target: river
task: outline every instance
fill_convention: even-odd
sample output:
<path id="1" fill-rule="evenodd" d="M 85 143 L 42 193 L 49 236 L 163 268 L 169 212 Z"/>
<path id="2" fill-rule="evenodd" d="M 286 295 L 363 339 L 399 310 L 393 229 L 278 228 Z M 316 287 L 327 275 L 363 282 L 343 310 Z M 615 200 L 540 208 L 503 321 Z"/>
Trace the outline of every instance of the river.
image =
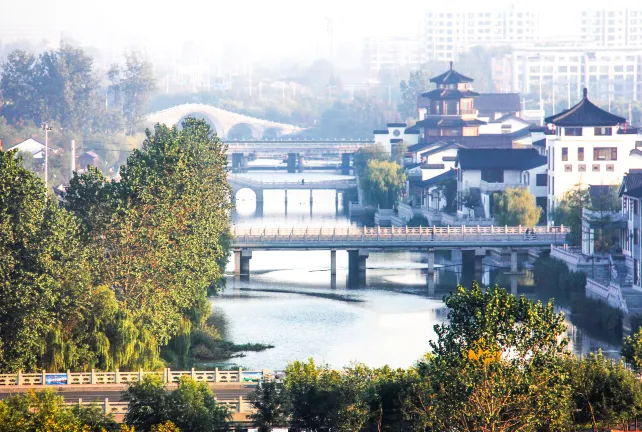
<path id="1" fill-rule="evenodd" d="M 437 271 L 434 290 L 427 287 L 425 257 L 417 252 L 371 253 L 367 263 L 366 288 L 346 288 L 348 252 L 337 251 L 337 276 L 334 282 L 330 274 L 330 253 L 326 251 L 254 251 L 250 264 L 251 276 L 249 281 L 234 280 L 231 259 L 226 270 L 226 287 L 212 301 L 215 312 L 222 315 L 228 323 L 226 337 L 236 343 L 261 343 L 275 346 L 260 352 L 248 352 L 245 357 L 230 360 L 220 364 L 283 370 L 289 361 L 310 359 L 338 368 L 357 360 L 374 367 L 386 364 L 395 367 L 408 367 L 430 349 L 429 342 L 436 336 L 433 327 L 446 319 L 448 311 L 441 299 L 460 282 L 469 283 L 461 274 L 460 255 L 443 253 L 436 256 Z M 231 218 L 236 226 L 294 226 L 301 227 L 322 225 L 326 227 L 355 225 L 348 220 L 340 200 L 335 208 L 335 191 L 314 191 L 313 206 L 309 202 L 309 190 L 289 190 L 286 210 L 283 191 L 265 191 L 262 211 L 257 211 L 253 192 L 241 189 L 237 196 L 237 206 Z M 617 353 L 617 343 L 600 341 L 587 336 L 582 329 L 567 321 L 570 346 L 578 354 L 602 348 L 605 352 Z M 257 180 L 311 181 L 347 177 L 321 172 L 297 174 L 255 172 L 244 175 Z M 485 285 L 497 283 L 510 289 L 510 283 L 494 262 L 485 263 L 482 281 Z M 517 292 L 534 299 L 549 300 L 540 295 L 533 285 L 530 272 L 518 279 Z"/>

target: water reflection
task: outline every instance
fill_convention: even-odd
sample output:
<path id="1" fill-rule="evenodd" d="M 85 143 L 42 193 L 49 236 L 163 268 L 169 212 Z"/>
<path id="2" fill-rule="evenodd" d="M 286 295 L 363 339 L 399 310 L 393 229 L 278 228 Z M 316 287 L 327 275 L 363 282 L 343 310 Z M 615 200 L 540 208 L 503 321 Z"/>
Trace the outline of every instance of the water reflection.
<path id="1" fill-rule="evenodd" d="M 480 280 L 485 286 L 497 284 L 510 289 L 512 293 L 548 302 L 549 296 L 535 289 L 531 272 L 526 270 L 517 275 L 507 275 L 508 263 L 504 264 L 496 257 L 486 257 L 480 275 L 462 268 L 461 252 L 439 251 L 435 254 L 435 274 L 428 275 L 426 253 L 405 251 L 395 252 L 371 252 L 367 262 L 366 287 L 357 289 L 347 287 L 348 252 L 338 250 L 337 255 L 337 276 L 330 275 L 330 251 L 254 251 L 251 261 L 251 280 L 241 282 L 233 278 L 233 262 L 228 263 L 227 287 L 213 302 L 226 316 L 229 323 L 228 336 L 236 343 L 254 342 L 275 345 L 274 349 L 249 354 L 234 362 L 245 367 L 281 369 L 290 361 L 313 357 L 334 367 L 346 366 L 350 361 L 361 361 L 373 366 L 388 364 L 395 367 L 408 367 L 429 349 L 429 341 L 435 337 L 433 326 L 444 321 L 448 315 L 442 299 L 460 283 L 469 287 L 473 279 Z M 347 218 L 340 200 L 340 210 L 335 209 L 336 195 L 334 191 L 315 191 L 312 206 L 309 201 L 309 190 L 288 191 L 288 201 L 286 206 L 283 191 L 266 191 L 261 212 L 257 213 L 253 191 L 241 190 L 237 196 L 237 208 L 233 215 L 233 223 L 240 226 L 348 226 L 352 224 Z M 600 349 L 616 353 L 618 346 L 590 338 L 572 323 L 567 322 L 570 347 L 579 354 Z M 558 308 L 570 315 L 567 306 L 559 304 Z M 319 172 L 311 174 L 316 178 L 323 178 Z M 256 178 L 260 173 L 252 173 L 247 175 Z M 290 174 L 299 179 L 302 174 Z"/>

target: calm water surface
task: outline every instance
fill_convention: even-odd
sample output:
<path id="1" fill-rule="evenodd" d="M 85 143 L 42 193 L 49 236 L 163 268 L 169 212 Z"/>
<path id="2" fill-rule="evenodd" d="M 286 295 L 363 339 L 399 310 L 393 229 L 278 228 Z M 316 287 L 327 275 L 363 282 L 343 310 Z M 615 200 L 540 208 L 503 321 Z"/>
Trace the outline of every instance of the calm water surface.
<path id="1" fill-rule="evenodd" d="M 433 326 L 446 320 L 447 311 L 441 299 L 459 283 L 469 284 L 465 276 L 462 280 L 459 254 L 441 254 L 436 257 L 438 269 L 434 286 L 427 286 L 425 256 L 416 252 L 371 253 L 368 262 L 366 288 L 346 288 L 348 256 L 344 251 L 337 251 L 337 275 L 334 281 L 330 274 L 330 253 L 326 251 L 255 251 L 250 263 L 251 277 L 249 281 L 236 281 L 233 276 L 233 262 L 228 263 L 226 287 L 212 302 L 216 311 L 228 320 L 228 338 L 236 343 L 262 343 L 276 346 L 261 352 L 248 352 L 246 357 L 226 362 L 252 368 L 283 369 L 290 361 L 310 358 L 337 367 L 347 366 L 351 361 L 360 361 L 372 366 L 390 365 L 396 367 L 408 367 L 429 349 L 429 341 L 435 338 Z M 253 192 L 242 189 L 237 196 L 237 209 L 233 215 L 233 224 L 244 227 L 281 226 L 351 226 L 340 201 L 335 208 L 335 191 L 314 191 L 312 207 L 309 201 L 309 191 L 288 191 L 288 203 L 286 209 L 283 191 L 265 191 L 263 207 L 257 210 Z M 244 175 L 258 180 L 269 181 L 274 180 L 311 181 L 348 177 L 320 172 L 298 174 L 254 172 Z M 617 347 L 589 338 L 578 328 L 568 322 L 571 346 L 577 353 L 600 349 L 615 352 Z M 484 265 L 483 284 L 497 283 L 510 289 L 510 281 L 494 263 L 489 262 Z M 532 298 L 539 298 L 529 273 L 517 279 L 517 292 Z"/>

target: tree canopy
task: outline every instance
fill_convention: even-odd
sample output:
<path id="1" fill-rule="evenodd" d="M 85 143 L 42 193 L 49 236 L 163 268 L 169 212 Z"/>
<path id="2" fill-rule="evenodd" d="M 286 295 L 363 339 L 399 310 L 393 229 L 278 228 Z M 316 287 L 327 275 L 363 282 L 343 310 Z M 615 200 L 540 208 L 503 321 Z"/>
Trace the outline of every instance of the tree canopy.
<path id="1" fill-rule="evenodd" d="M 367 163 L 366 167 L 360 177 L 360 184 L 367 202 L 373 205 L 378 205 L 383 208 L 391 208 L 398 199 L 401 192 L 405 185 L 406 177 L 405 173 L 402 167 L 396 163 L 388 161 L 375 159 L 371 159 Z"/>
<path id="2" fill-rule="evenodd" d="M 533 227 L 537 224 L 540 219 L 542 209 L 536 205 L 535 197 L 525 188 L 514 188 L 508 187 L 504 192 L 497 194 L 493 212 L 497 224 L 501 225 Z"/>

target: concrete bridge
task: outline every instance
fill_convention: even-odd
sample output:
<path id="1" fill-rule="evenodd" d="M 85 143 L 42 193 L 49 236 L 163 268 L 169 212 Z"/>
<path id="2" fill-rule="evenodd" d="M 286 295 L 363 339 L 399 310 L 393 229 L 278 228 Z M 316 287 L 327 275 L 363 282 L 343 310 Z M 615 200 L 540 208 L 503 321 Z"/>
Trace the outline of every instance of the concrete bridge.
<path id="1" fill-rule="evenodd" d="M 511 273 L 517 273 L 517 255 L 520 249 L 545 248 L 566 243 L 566 235 L 571 231 L 565 227 L 537 227 L 527 233 L 524 227 L 509 227 L 451 226 L 447 227 L 394 227 L 390 228 L 372 227 L 325 228 L 319 227 L 297 228 L 244 228 L 234 227 L 232 248 L 235 254 L 235 277 L 249 277 L 251 256 L 253 250 L 329 250 L 331 254 L 331 275 L 336 276 L 336 250 L 347 250 L 349 255 L 348 281 L 352 285 L 365 283 L 366 269 L 366 261 L 371 251 L 392 250 L 403 250 L 426 251 L 428 255 L 428 275 L 434 275 L 434 252 L 439 249 L 446 250 L 458 249 L 462 251 L 464 267 L 473 266 L 476 273 L 481 271 L 483 258 L 491 248 L 509 249 L 511 256 Z"/>
<path id="2" fill-rule="evenodd" d="M 367 139 L 362 140 L 358 139 L 309 139 L 285 138 L 283 139 L 262 139 L 258 140 L 236 139 L 226 139 L 225 142 L 228 146 L 228 153 L 252 153 L 263 155 L 295 153 L 316 154 L 334 154 L 353 153 L 362 148 L 374 145 L 374 141 Z"/>
<path id="3" fill-rule="evenodd" d="M 310 203 L 312 206 L 313 200 L 313 190 L 330 190 L 343 191 L 356 188 L 357 182 L 356 178 L 346 179 L 311 181 L 277 181 L 267 182 L 250 179 L 245 177 L 233 174 L 228 174 L 228 181 L 232 188 L 232 199 L 235 203 L 238 191 L 242 189 L 250 189 L 256 194 L 256 203 L 263 203 L 264 198 L 262 193 L 266 190 L 285 190 L 285 199 L 286 205 L 288 199 L 287 190 L 310 190 Z"/>
<path id="4" fill-rule="evenodd" d="M 302 129 L 293 125 L 279 123 L 252 117 L 228 111 L 210 105 L 202 104 L 184 104 L 153 113 L 149 114 L 146 119 L 151 124 L 161 123 L 170 126 L 179 125 L 185 117 L 191 116 L 205 119 L 221 139 L 230 136 L 244 136 L 256 139 L 262 138 L 266 135 L 278 136 L 286 134 L 290 134 Z"/>

